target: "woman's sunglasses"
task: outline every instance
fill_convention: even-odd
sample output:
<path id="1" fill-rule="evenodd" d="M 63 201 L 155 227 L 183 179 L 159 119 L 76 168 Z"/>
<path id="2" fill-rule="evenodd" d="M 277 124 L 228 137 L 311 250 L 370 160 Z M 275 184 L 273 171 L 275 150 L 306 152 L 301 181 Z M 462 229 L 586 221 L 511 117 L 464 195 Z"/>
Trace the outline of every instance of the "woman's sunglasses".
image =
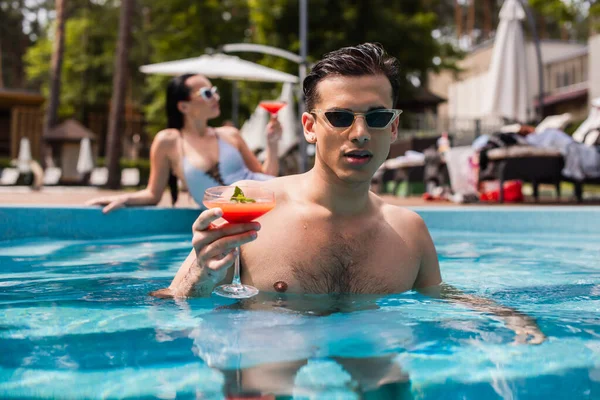
<path id="1" fill-rule="evenodd" d="M 359 113 L 346 110 L 325 110 L 315 109 L 309 112 L 311 113 L 324 115 L 325 119 L 332 128 L 350 128 L 359 116 L 363 117 L 368 127 L 372 129 L 386 129 L 402 112 L 402 110 L 396 109 L 380 109 L 374 110 L 364 113 Z"/>
<path id="2" fill-rule="evenodd" d="M 207 101 L 212 99 L 217 93 L 218 95 L 218 88 L 215 86 L 211 87 L 203 87 L 198 90 L 197 94 L 205 100 Z"/>

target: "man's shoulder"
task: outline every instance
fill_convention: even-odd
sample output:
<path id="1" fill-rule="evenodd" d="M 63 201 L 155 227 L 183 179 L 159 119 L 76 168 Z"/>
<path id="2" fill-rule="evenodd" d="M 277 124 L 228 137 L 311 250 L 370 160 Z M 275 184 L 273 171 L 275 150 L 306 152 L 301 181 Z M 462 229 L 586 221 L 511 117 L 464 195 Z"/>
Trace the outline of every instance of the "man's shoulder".
<path id="1" fill-rule="evenodd" d="M 413 230 L 416 232 L 427 232 L 427 227 L 422 217 L 417 213 L 409 209 L 403 207 L 397 206 L 382 202 L 381 206 L 381 212 L 388 223 L 395 229 L 407 230 L 408 229 Z"/>
<path id="2" fill-rule="evenodd" d="M 264 181 L 256 181 L 250 180 L 238 181 L 233 185 L 244 186 L 258 186 L 270 190 L 274 192 L 276 196 L 281 196 L 286 195 L 290 192 L 294 190 L 294 187 L 297 187 L 298 180 L 297 175 L 291 175 L 287 176 L 277 177 Z"/>

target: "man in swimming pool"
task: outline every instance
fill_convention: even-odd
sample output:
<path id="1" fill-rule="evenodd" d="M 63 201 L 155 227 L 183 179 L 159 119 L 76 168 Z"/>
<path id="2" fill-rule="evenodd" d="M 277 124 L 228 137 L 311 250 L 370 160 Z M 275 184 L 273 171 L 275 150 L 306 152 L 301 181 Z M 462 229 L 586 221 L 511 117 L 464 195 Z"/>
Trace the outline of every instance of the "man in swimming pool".
<path id="1" fill-rule="evenodd" d="M 316 146 L 315 166 L 306 173 L 251 184 L 260 185 L 275 192 L 277 206 L 254 223 L 229 225 L 221 219 L 221 209 L 203 211 L 194 224 L 193 250 L 180 268 L 169 288 L 153 292 L 155 296 L 168 297 L 208 296 L 216 285 L 231 281 L 236 246 L 243 245 L 241 255 L 241 277 L 243 282 L 255 286 L 260 290 L 295 293 L 397 293 L 413 289 L 439 296 L 443 287 L 436 251 L 425 223 L 416 213 L 387 203 L 370 191 L 371 178 L 386 158 L 398 134 L 398 110 L 393 109 L 399 90 L 399 66 L 396 59 L 387 55 L 380 45 L 368 43 L 331 52 L 316 64 L 303 83 L 307 112 L 302 115 L 305 139 Z M 491 302 L 462 298 L 455 299 L 488 312 Z M 537 330 L 528 326 L 527 333 Z"/>

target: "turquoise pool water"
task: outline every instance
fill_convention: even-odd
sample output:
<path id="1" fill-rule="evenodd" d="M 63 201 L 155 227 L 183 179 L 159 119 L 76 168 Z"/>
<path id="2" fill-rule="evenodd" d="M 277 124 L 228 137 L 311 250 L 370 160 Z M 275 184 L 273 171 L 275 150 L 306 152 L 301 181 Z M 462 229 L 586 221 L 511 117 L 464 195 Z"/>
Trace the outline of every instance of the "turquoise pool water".
<path id="1" fill-rule="evenodd" d="M 514 344 L 515 335 L 498 318 L 411 292 L 387 296 L 280 296 L 268 293 L 244 303 L 218 298 L 172 301 L 150 298 L 147 292 L 168 285 L 189 250 L 189 233 L 118 235 L 95 237 L 91 230 L 106 229 L 96 224 L 80 237 L 57 226 L 39 235 L 15 228 L 0 241 L 0 398 L 199 398 L 204 399 L 259 398 L 258 393 L 278 393 L 278 398 L 317 399 L 600 399 L 600 210 L 521 210 L 492 212 L 480 211 L 420 211 L 430 227 L 439 254 L 444 280 L 469 293 L 485 297 L 534 317 L 549 340 L 538 346 Z"/>

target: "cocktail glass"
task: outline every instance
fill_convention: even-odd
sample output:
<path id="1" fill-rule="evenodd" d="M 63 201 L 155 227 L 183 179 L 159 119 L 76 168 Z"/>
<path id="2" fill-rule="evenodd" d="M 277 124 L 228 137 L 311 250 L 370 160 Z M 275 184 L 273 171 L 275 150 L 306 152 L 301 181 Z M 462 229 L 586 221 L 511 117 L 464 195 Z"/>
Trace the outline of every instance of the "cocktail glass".
<path id="1" fill-rule="evenodd" d="M 242 202 L 230 199 L 234 192 L 234 186 L 219 186 L 206 189 L 204 194 L 203 203 L 207 208 L 220 208 L 223 212 L 222 218 L 231 223 L 247 223 L 253 221 L 271 210 L 275 207 L 275 197 L 273 192 L 259 187 L 245 186 L 239 186 L 243 193 L 246 199 L 250 199 L 254 201 Z M 224 297 L 240 299 L 255 296 L 260 291 L 252 286 L 242 284 L 240 278 L 240 250 L 238 246 L 236 250 L 236 255 L 234 267 L 234 274 L 232 283 L 219 286 L 214 289 L 213 293 Z"/>
<path id="2" fill-rule="evenodd" d="M 271 113 L 273 117 L 277 115 L 280 109 L 284 107 L 287 103 L 284 101 L 280 101 L 275 100 L 271 101 L 262 101 L 259 103 L 260 107 Z"/>

